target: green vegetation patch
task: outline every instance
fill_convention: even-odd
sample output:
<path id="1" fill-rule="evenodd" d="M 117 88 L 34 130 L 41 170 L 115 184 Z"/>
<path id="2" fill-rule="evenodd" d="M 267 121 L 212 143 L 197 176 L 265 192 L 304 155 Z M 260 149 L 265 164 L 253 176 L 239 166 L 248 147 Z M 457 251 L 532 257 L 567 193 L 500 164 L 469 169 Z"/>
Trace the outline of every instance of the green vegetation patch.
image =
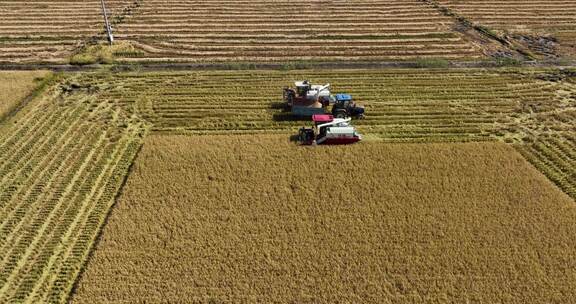
<path id="1" fill-rule="evenodd" d="M 116 58 L 123 57 L 140 57 L 144 55 L 143 51 L 138 49 L 128 42 L 123 41 L 121 42 L 117 42 L 112 45 L 104 44 L 89 45 L 83 48 L 77 53 L 70 58 L 70 63 L 74 65 L 84 65 L 100 63 L 101 64 L 110 64 L 114 63 Z"/>

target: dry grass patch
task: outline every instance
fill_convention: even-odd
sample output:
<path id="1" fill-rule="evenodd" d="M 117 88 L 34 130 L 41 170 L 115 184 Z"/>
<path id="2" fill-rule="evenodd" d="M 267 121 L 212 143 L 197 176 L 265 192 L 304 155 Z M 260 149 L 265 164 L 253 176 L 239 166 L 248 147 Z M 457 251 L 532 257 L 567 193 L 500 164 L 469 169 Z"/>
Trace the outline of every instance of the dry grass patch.
<path id="1" fill-rule="evenodd" d="M 119 41 L 110 46 L 106 43 L 100 43 L 86 46 L 80 50 L 70 58 L 70 63 L 74 65 L 83 65 L 99 63 L 102 64 L 110 64 L 114 63 L 117 56 L 130 57 L 137 57 L 143 55 L 142 51 L 135 48 L 131 43 L 124 41 Z"/>
<path id="2" fill-rule="evenodd" d="M 283 135 L 246 136 L 152 136 L 148 138 L 83 276 L 73 298 L 74 303 L 162 302 L 229 303 L 567 303 L 576 297 L 576 205 L 509 146 L 497 143 L 439 144 L 386 144 L 379 142 L 366 142 L 355 146 L 302 148 L 290 143 Z"/>
<path id="3" fill-rule="evenodd" d="M 39 84 L 37 79 L 48 75 L 49 71 L 2 71 L 0 74 L 0 120 L 6 115 L 16 108 L 19 103 Z"/>

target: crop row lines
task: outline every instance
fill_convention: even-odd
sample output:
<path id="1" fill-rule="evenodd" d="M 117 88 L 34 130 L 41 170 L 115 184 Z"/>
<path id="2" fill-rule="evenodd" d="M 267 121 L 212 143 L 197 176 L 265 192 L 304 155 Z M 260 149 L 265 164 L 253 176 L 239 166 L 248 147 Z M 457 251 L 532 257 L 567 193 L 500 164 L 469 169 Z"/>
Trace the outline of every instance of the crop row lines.
<path id="1" fill-rule="evenodd" d="M 24 141 L 24 145 L 17 151 L 11 154 L 14 159 L 10 162 L 8 162 L 8 166 L 2 169 L 0 172 L 8 172 L 2 180 L 0 186 L 5 187 L 9 185 L 21 189 L 22 184 L 31 177 L 47 168 L 42 166 L 47 164 L 42 162 L 38 163 L 38 158 L 48 155 L 52 158 L 44 159 L 45 162 L 60 157 L 57 153 L 51 154 L 48 153 L 53 150 L 55 146 L 64 142 L 67 138 L 59 135 L 75 131 L 68 123 L 67 117 L 60 117 L 60 120 L 55 120 L 49 128 L 44 129 L 40 134 L 31 134 L 30 139 L 28 134 L 23 134 Z M 6 213 L 9 206 L 5 203 L 13 197 L 9 194 L 6 199 L 4 195 L 0 204 L 2 208 L 2 214 Z M 79 115 L 79 110 L 71 113 L 73 117 Z M 46 136 L 52 134 L 57 136 Z M 34 147 L 37 149 L 32 149 Z"/>
<path id="2" fill-rule="evenodd" d="M 29 104 L 27 109 L 14 118 L 19 124 L 7 124 L 0 129 L 2 137 L 9 140 L 0 144 L 0 150 L 9 152 L 0 167 L 9 177 L 2 175 L 0 202 L 0 219 L 0 302 L 48 303 L 65 301 L 68 294 L 119 188 L 138 149 L 147 125 L 137 117 L 125 113 L 112 103 L 102 102 L 97 93 L 92 94 L 82 91 L 64 94 L 59 84 L 51 88 L 44 98 Z"/>
<path id="3" fill-rule="evenodd" d="M 24 266 L 23 261 L 35 260 L 29 258 L 33 251 L 38 249 L 36 243 L 40 241 L 40 237 L 46 232 L 52 232 L 54 228 L 53 226 L 49 229 L 48 225 L 54 225 L 58 222 L 50 220 L 50 214 L 54 209 L 56 204 L 60 203 L 64 195 L 64 191 L 59 191 L 55 189 L 62 189 L 68 185 L 70 181 L 71 175 L 77 173 L 73 169 L 69 173 L 65 173 L 64 168 L 74 169 L 73 164 L 80 162 L 79 154 L 73 153 L 69 153 L 63 160 L 54 164 L 44 172 L 44 176 L 38 176 L 37 181 L 48 180 L 50 181 L 46 190 L 52 189 L 57 191 L 44 191 L 39 195 L 31 197 L 22 202 L 14 214 L 8 215 L 9 219 L 14 218 L 11 222 L 17 226 L 7 231 L 8 235 L 12 237 L 7 243 L 10 247 L 2 247 L 2 255 L 11 257 L 11 263 L 2 265 L 3 271 L 0 281 L 5 282 L 18 282 L 19 267 Z M 68 144 L 63 145 L 64 150 L 72 145 L 89 144 L 88 142 L 74 140 L 75 139 L 72 135 Z M 16 287 L 8 290 L 2 290 L 1 294 L 9 297 L 9 291 L 15 291 Z M 5 289 L 9 288 L 10 284 L 4 284 Z M 51 176 L 57 176 L 57 178 L 50 179 Z M 57 153 L 62 153 L 62 151 L 54 151 Z"/>
<path id="4" fill-rule="evenodd" d="M 567 164 L 561 160 L 558 156 L 542 147 L 547 144 L 539 143 L 534 145 L 525 144 L 516 146 L 517 150 L 540 171 L 544 174 L 564 191 L 573 198 L 576 199 L 576 171 L 574 170 L 574 166 L 570 167 L 565 167 Z"/>
<path id="5" fill-rule="evenodd" d="M 66 222 L 65 211 L 70 206 L 76 206 L 80 205 L 71 197 L 82 192 L 72 192 L 72 188 L 77 182 L 84 172 L 81 167 L 86 165 L 98 150 L 94 146 L 98 146 L 102 143 L 102 139 L 86 137 L 92 141 L 82 142 L 87 148 L 80 154 L 69 167 L 70 171 L 58 187 L 62 192 L 57 194 L 57 196 L 45 201 L 40 211 L 36 210 L 30 210 L 27 214 L 35 214 L 36 217 L 28 231 L 24 232 L 13 232 L 33 236 L 33 242 L 27 242 L 22 244 L 23 247 L 28 247 L 28 250 L 22 258 L 27 263 L 19 264 L 19 267 L 13 270 L 13 277 L 10 281 L 22 281 L 23 283 L 15 289 L 12 296 L 9 292 L 7 295 L 16 298 L 24 299 L 28 297 L 33 290 L 29 286 L 37 286 L 39 276 L 45 271 L 41 265 L 44 265 L 45 260 L 54 254 L 54 247 L 61 242 L 60 231 Z M 82 179 L 82 181 L 88 181 L 91 179 Z M 30 222 L 29 218 L 24 221 Z"/>
<path id="6" fill-rule="evenodd" d="M 49 267 L 46 275 L 52 277 L 44 284 L 47 286 L 60 285 L 64 285 L 66 292 L 70 290 L 81 264 L 84 260 L 101 225 L 104 218 L 112 204 L 115 196 L 131 162 L 136 152 L 135 146 L 125 138 L 122 140 L 124 148 L 116 150 L 109 160 L 108 171 L 98 179 L 98 185 L 92 187 L 92 189 L 99 189 L 99 193 L 89 197 L 83 204 L 84 208 L 82 212 L 70 212 L 70 219 L 73 215 L 74 221 L 71 228 L 62 240 L 62 243 L 69 244 L 68 249 L 63 249 L 63 255 L 58 257 L 64 262 L 58 267 Z M 60 301 L 65 300 L 67 293 L 56 292 L 45 288 L 47 292 L 45 295 L 49 301 Z M 125 135 L 129 138 L 135 135 L 129 132 Z M 57 258 L 53 255 L 53 260 Z"/>

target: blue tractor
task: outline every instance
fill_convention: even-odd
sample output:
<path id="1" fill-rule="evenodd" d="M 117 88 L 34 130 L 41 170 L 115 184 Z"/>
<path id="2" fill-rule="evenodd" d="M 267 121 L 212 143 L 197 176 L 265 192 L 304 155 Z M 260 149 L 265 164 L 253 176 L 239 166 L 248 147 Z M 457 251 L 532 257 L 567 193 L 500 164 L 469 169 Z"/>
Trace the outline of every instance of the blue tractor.
<path id="1" fill-rule="evenodd" d="M 344 118 L 349 117 L 360 118 L 364 118 L 365 108 L 356 104 L 353 100 L 351 95 L 347 94 L 336 94 L 333 99 L 332 114 L 335 118 Z"/>

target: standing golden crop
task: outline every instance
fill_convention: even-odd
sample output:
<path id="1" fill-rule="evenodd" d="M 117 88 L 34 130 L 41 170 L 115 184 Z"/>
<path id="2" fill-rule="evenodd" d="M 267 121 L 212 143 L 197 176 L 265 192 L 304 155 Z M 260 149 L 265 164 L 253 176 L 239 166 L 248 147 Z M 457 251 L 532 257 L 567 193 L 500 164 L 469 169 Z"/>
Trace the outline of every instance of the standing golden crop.
<path id="1" fill-rule="evenodd" d="M 576 254 L 576 204 L 532 167 L 511 147 L 501 143 L 438 144 L 388 144 L 377 141 L 342 147 L 300 147 L 278 135 L 152 136 L 148 138 L 106 227 L 101 239 L 73 298 L 73 303 L 140 301 L 160 302 L 241 303 L 427 303 L 431 301 L 491 303 L 506 300 L 538 304 L 553 299 L 565 303 L 575 297 L 576 260 L 571 258 Z"/>

